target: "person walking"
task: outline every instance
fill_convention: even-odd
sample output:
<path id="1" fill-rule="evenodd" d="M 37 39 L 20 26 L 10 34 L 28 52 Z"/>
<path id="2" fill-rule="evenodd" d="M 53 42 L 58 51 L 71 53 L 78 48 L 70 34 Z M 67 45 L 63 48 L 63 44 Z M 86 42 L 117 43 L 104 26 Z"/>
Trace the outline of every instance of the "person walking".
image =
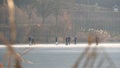
<path id="1" fill-rule="evenodd" d="M 97 37 L 96 35 L 95 42 L 96 40 L 96 45 L 98 45 L 99 41 L 98 35 Z"/>
<path id="2" fill-rule="evenodd" d="M 74 44 L 77 44 L 77 37 L 75 35 L 74 40 Z"/>
<path id="3" fill-rule="evenodd" d="M 35 44 L 35 40 L 32 36 L 32 44 Z"/>
<path id="4" fill-rule="evenodd" d="M 34 38 L 31 36 L 28 38 L 29 45 L 36 43 L 35 42 Z"/>
<path id="5" fill-rule="evenodd" d="M 29 37 L 28 38 L 29 45 L 33 44 L 32 43 L 32 39 L 33 38 Z"/>
<path id="6" fill-rule="evenodd" d="M 71 39 L 69 35 L 68 39 L 68 43 L 70 46 Z"/>
<path id="7" fill-rule="evenodd" d="M 58 44 L 58 38 L 57 37 L 55 38 L 56 44 L 57 46 Z"/>
<path id="8" fill-rule="evenodd" d="M 68 37 L 66 37 L 65 42 L 66 40 L 66 45 L 68 45 Z"/>

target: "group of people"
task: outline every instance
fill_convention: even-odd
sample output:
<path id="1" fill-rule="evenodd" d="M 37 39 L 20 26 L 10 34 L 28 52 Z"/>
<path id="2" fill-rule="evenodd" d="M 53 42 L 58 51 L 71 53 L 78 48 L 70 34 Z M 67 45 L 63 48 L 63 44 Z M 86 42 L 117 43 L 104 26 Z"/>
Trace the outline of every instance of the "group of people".
<path id="1" fill-rule="evenodd" d="M 29 45 L 36 43 L 35 42 L 34 38 L 32 37 L 28 37 Z M 71 37 L 69 36 L 70 37 L 66 37 L 65 40 L 66 45 L 70 45 L 71 41 Z M 93 41 L 91 37 L 88 37 L 88 44 L 91 45 L 92 41 Z M 96 35 L 95 40 L 97 46 L 99 42 L 99 39 Z M 74 44 L 77 44 L 77 37 L 74 37 Z M 56 44 L 57 46 L 58 43 L 58 38 L 57 37 L 55 38 Z"/>
<path id="2" fill-rule="evenodd" d="M 66 37 L 66 45 L 70 45 L 71 39 L 71 37 Z M 74 37 L 74 44 L 77 44 L 77 37 Z"/>
<path id="3" fill-rule="evenodd" d="M 66 37 L 66 45 L 70 45 L 71 39 L 70 37 Z"/>
<path id="4" fill-rule="evenodd" d="M 70 45 L 71 41 L 71 37 L 66 37 L 65 40 L 66 45 Z M 77 37 L 74 37 L 74 44 L 77 44 Z M 56 36 L 55 40 L 57 46 L 58 44 L 58 38 Z"/>
<path id="5" fill-rule="evenodd" d="M 29 46 L 30 45 L 35 43 L 35 41 L 33 37 L 32 37 L 28 37 Z M 66 37 L 66 45 L 70 45 L 71 41 L 71 37 Z M 77 44 L 77 37 L 74 37 L 74 44 Z M 56 44 L 57 46 L 58 43 L 58 38 L 57 37 L 55 38 Z"/>

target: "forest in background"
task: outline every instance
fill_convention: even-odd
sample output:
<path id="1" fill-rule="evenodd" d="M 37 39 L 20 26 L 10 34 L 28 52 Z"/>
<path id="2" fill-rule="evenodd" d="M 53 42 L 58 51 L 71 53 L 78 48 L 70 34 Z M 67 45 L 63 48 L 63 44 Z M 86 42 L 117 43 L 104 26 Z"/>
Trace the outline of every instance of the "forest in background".
<path id="1" fill-rule="evenodd" d="M 67 0 L 14 0 L 15 2 L 15 20 L 17 32 L 17 38 L 16 43 L 27 43 L 29 35 L 34 37 L 36 42 L 39 43 L 53 43 L 55 42 L 55 38 L 57 35 L 59 42 L 63 43 L 64 41 L 65 43 L 65 37 L 67 36 L 71 36 L 72 38 L 75 36 L 79 37 L 78 38 L 78 42 L 87 42 L 88 33 L 91 32 L 94 34 L 98 33 L 99 37 L 102 39 L 104 39 L 104 42 L 120 42 L 120 12 L 114 12 L 113 9 L 116 4 L 119 10 L 120 6 L 119 4 L 120 4 L 119 0 L 113 0 L 115 1 L 109 0 Z M 0 32 L 3 32 L 8 39 L 10 39 L 10 34 L 8 18 L 8 8 L 6 4 L 6 0 L 0 0 Z"/>

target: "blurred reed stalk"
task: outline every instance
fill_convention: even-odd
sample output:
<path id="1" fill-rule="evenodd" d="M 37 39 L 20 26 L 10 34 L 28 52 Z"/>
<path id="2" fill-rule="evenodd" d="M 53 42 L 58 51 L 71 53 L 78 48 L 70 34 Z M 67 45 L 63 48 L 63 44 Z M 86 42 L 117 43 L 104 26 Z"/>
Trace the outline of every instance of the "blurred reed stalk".
<path id="1" fill-rule="evenodd" d="M 80 55 L 75 63 L 72 68 L 79 68 L 80 65 L 82 68 L 94 68 L 95 67 L 95 63 L 97 63 L 96 67 L 97 68 L 102 68 L 102 66 L 105 60 L 108 62 L 109 66 L 107 67 L 116 68 L 117 68 L 113 61 L 112 60 L 109 56 L 104 50 L 102 47 L 101 49 L 103 52 L 103 54 L 101 55 L 105 56 L 101 58 L 100 57 L 100 61 L 97 62 L 97 59 L 99 59 L 98 57 L 98 52 L 97 54 L 98 47 L 97 49 L 98 45 L 98 40 L 96 41 L 96 45 L 93 49 L 91 46 L 93 39 L 91 35 L 89 35 L 88 38 L 88 47 L 86 48 L 85 49 L 82 53 L 81 55 L 80 53 Z M 83 65 L 82 66 L 82 64 L 83 64 Z"/>
<path id="2" fill-rule="evenodd" d="M 14 44 L 16 40 L 16 32 L 17 34 L 16 30 L 15 21 L 15 16 L 14 18 L 15 14 L 15 10 L 14 1 L 12 0 L 7 0 L 8 7 L 9 15 L 9 20 L 11 32 L 11 43 Z M 10 46 L 9 42 L 5 42 L 7 46 L 8 45 L 7 49 L 8 47 L 8 52 L 11 52 L 9 53 L 11 56 L 9 60 L 11 60 L 11 59 L 12 56 L 15 62 L 15 68 L 22 68 L 20 62 L 20 57 L 14 50 L 12 46 L 11 48 L 11 44 Z M 11 63 L 9 63 L 8 66 L 8 68 L 12 67 L 11 66 Z M 2 41 L 8 41 L 6 40 L 8 39 L 4 40 Z M 9 61 L 11 62 L 13 61 Z M 4 38 L 3 37 L 3 39 L 4 39 Z"/>
<path id="3" fill-rule="evenodd" d="M 4 33 L 0 33 L 0 40 L 4 43 L 7 48 L 7 52 L 5 56 L 4 57 L 5 60 L 7 56 L 8 60 L 8 68 L 10 68 L 12 64 L 11 61 L 12 63 L 11 58 L 13 58 L 15 62 L 15 68 L 22 68 L 20 62 L 21 58 L 20 57 L 15 51 L 11 45 L 11 43 L 7 40 L 3 34 Z"/>
<path id="4" fill-rule="evenodd" d="M 11 32 L 11 42 L 14 43 L 15 43 L 16 39 L 16 32 L 17 34 L 16 29 L 15 22 L 14 17 L 15 19 L 14 15 L 15 17 L 15 10 L 14 1 L 12 0 L 7 0 L 8 7 L 9 15 L 9 20 Z"/>
<path id="5" fill-rule="evenodd" d="M 92 42 L 92 37 L 90 33 L 88 36 L 88 45 L 89 45 L 82 53 L 78 58 L 76 62 L 75 63 L 72 68 L 78 68 L 80 64 L 81 64 L 83 59 L 85 58 L 88 53 L 88 52 L 90 49 Z M 86 65 L 87 63 L 88 58 L 89 59 L 88 57 L 85 63 Z"/>
<path id="6" fill-rule="evenodd" d="M 7 38 L 6 39 L 3 33 L 0 33 L 0 39 L 3 43 L 3 45 L 4 43 L 7 49 L 7 52 L 5 56 L 5 57 L 3 57 L 5 60 L 6 58 L 4 58 L 7 57 L 8 59 L 7 60 L 8 62 L 8 68 L 12 68 L 11 67 L 13 63 L 13 60 L 15 62 L 14 65 L 15 65 L 14 68 L 22 68 L 20 61 L 21 59 L 18 53 L 16 53 L 12 46 L 13 43 L 14 45 L 16 38 L 16 29 L 14 19 L 15 14 L 14 16 L 15 13 L 14 8 L 14 1 L 12 0 L 7 0 L 8 8 L 9 16 L 9 20 L 11 32 L 11 41 L 8 41 Z"/>

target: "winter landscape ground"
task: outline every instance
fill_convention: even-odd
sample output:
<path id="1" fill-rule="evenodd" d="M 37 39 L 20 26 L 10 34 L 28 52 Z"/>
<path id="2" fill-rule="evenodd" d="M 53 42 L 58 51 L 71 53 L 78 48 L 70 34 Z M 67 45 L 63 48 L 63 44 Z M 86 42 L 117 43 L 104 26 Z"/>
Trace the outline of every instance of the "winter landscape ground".
<path id="1" fill-rule="evenodd" d="M 15 44 L 17 45 L 13 45 L 14 49 L 19 53 L 21 54 L 25 49 L 30 49 L 30 51 L 24 55 L 23 54 L 23 58 L 27 61 L 22 62 L 23 68 L 72 68 L 75 63 L 78 59 L 78 57 L 82 55 L 82 54 L 88 46 L 89 47 L 87 44 L 78 44 L 76 45 L 72 44 L 67 46 L 64 44 L 57 44 L 59 45 L 51 44 L 37 44 L 29 46 L 28 44 Z M 105 44 L 100 44 L 97 46 L 94 44 L 91 45 L 91 48 L 89 51 L 89 53 L 93 49 L 97 47 L 97 50 L 95 51 L 97 56 L 96 60 L 94 64 L 94 68 L 97 68 L 97 64 L 98 66 L 101 59 L 102 61 L 102 66 L 99 68 L 106 68 L 110 66 L 111 66 L 111 68 L 113 68 L 115 66 L 117 67 L 115 68 L 119 68 L 120 66 L 120 48 L 119 43 L 107 44 L 109 43 L 103 43 Z M 4 56 L 2 55 L 4 54 L 6 50 L 4 46 L 5 45 L 0 45 L 0 56 Z M 81 60 L 82 63 L 80 64 L 78 68 L 83 68 L 84 64 L 85 63 L 84 59 L 88 57 L 87 54 L 86 54 L 83 59 L 84 60 Z M 0 57 L 0 61 L 2 61 L 3 58 Z"/>

